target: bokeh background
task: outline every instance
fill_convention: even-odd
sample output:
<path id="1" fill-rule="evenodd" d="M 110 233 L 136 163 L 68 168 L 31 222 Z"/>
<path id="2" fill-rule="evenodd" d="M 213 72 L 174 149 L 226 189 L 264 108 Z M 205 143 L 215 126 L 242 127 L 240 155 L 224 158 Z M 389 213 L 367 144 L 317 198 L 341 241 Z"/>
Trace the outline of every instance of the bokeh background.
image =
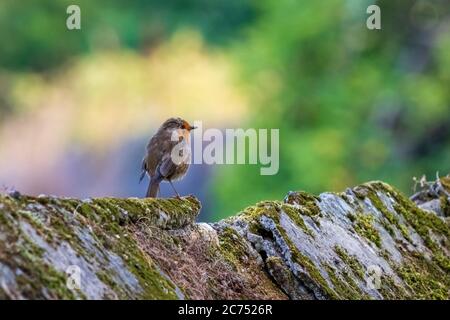
<path id="1" fill-rule="evenodd" d="M 202 120 L 204 128 L 280 128 L 280 172 L 275 176 L 259 176 L 259 165 L 193 165 L 187 177 L 176 184 L 181 194 L 195 193 L 205 204 L 200 219 L 210 221 L 234 214 L 245 206 L 264 199 L 280 199 L 290 190 L 304 190 L 315 193 L 330 190 L 339 191 L 355 184 L 374 179 L 384 180 L 411 194 L 413 176 L 444 174 L 450 172 L 450 2 L 446 0 L 330 0 L 326 1 L 306 0 L 132 0 L 128 1 L 0 0 L 0 184 L 3 191 L 16 189 L 23 193 L 81 197 L 104 196 L 143 196 L 147 182 L 138 185 L 141 158 L 149 137 L 166 118 L 176 115 L 191 121 Z M 81 30 L 69 31 L 66 27 L 66 8 L 70 3 L 81 6 Z M 366 9 L 371 3 L 381 6 L 382 30 L 368 30 Z M 164 185 L 162 195 L 171 196 L 170 188 Z"/>

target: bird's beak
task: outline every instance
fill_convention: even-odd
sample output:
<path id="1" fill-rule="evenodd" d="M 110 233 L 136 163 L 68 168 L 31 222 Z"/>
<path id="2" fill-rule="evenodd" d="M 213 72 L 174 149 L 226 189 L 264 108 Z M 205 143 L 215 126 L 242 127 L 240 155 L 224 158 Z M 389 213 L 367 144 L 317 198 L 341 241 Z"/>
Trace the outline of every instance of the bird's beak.
<path id="1" fill-rule="evenodd" d="M 191 125 L 190 130 L 193 130 L 197 128 L 196 126 L 192 126 Z"/>

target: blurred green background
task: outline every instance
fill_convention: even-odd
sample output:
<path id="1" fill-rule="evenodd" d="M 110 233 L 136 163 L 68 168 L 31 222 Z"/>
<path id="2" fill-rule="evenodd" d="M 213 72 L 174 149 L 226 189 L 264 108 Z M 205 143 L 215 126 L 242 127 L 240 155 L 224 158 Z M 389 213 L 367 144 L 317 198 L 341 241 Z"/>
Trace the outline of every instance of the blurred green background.
<path id="1" fill-rule="evenodd" d="M 195 193 L 204 203 L 201 220 L 215 220 L 235 213 L 247 205 L 265 199 L 281 199 L 290 190 L 305 190 L 310 192 L 337 191 L 368 180 L 384 180 L 411 194 L 412 176 L 447 174 L 450 169 L 450 3 L 446 0 L 351 0 L 309 1 L 279 0 L 65 1 L 1 0 L 0 6 L 0 182 L 5 190 L 14 188 L 29 194 L 48 193 L 69 196 L 142 196 L 146 186 L 137 184 L 141 159 L 147 139 L 168 116 L 178 115 L 190 121 L 202 120 L 205 128 L 280 128 L 280 172 L 274 176 L 261 176 L 256 165 L 194 165 L 185 179 L 178 183 L 181 193 Z M 66 27 L 66 7 L 77 3 L 81 9 L 81 30 L 68 31 Z M 366 8 L 372 4 L 380 5 L 382 30 L 368 30 Z M 169 196 L 171 189 L 163 189 L 163 194 Z"/>

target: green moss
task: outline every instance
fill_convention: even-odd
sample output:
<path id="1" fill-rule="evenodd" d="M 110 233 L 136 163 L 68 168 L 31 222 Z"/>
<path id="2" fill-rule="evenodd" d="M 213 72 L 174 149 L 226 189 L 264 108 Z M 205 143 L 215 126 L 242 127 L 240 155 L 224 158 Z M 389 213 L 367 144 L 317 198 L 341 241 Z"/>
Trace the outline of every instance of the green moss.
<path id="1" fill-rule="evenodd" d="M 245 241 L 235 230 L 230 227 L 226 227 L 221 231 L 219 233 L 219 247 L 220 255 L 223 256 L 235 269 L 242 262 L 247 259 L 247 249 L 244 245 Z"/>
<path id="2" fill-rule="evenodd" d="M 393 227 L 395 226 L 401 233 L 403 237 L 409 241 L 411 241 L 408 230 L 405 225 L 400 222 L 397 216 L 387 208 L 378 196 L 377 191 L 383 192 L 385 185 L 379 182 L 373 182 L 375 183 L 366 184 L 362 186 L 355 188 L 355 193 L 359 199 L 363 199 L 367 198 L 371 201 L 372 205 L 381 213 L 387 221 L 381 220 L 380 222 L 383 226 L 390 234 L 391 236 L 395 235 Z"/>
<path id="3" fill-rule="evenodd" d="M 102 283 L 106 285 L 116 294 L 119 299 L 125 299 L 128 297 L 122 291 L 122 290 L 117 284 L 114 280 L 113 276 L 108 272 L 104 270 L 101 270 L 95 273 L 97 277 Z M 109 297 L 105 297 L 103 298 L 107 298 Z"/>
<path id="4" fill-rule="evenodd" d="M 160 273 L 152 259 L 140 249 L 133 235 L 133 224 L 144 220 L 151 226 L 170 229 L 183 227 L 193 221 L 200 207 L 196 200 L 182 199 L 94 199 L 85 203 L 74 199 L 37 198 L 23 196 L 18 199 L 2 196 L 0 202 L 2 206 L 0 213 L 0 233 L 8 235 L 5 243 L 13 244 L 5 250 L 1 247 L 0 262 L 15 270 L 21 270 L 22 274 L 16 277 L 27 298 L 42 298 L 42 283 L 54 298 L 70 298 L 83 297 L 82 292 L 71 292 L 65 285 L 66 276 L 45 262 L 42 249 L 33 245 L 32 240 L 20 233 L 19 223 L 26 222 L 50 245 L 56 246 L 65 240 L 80 255 L 90 260 L 95 258 L 80 240 L 79 230 L 90 230 L 98 248 L 109 250 L 121 257 L 127 269 L 134 274 L 144 292 L 137 298 L 160 299 L 177 298 L 174 284 Z M 368 198 L 382 215 L 377 221 L 375 216 L 363 213 L 360 208 L 348 215 L 356 232 L 381 248 L 381 239 L 374 223 L 380 223 L 393 235 L 396 227 L 405 238 L 409 239 L 409 230 L 416 230 L 432 253 L 430 258 L 402 250 L 405 261 L 400 265 L 395 265 L 386 254 L 385 258 L 407 286 L 406 291 L 391 277 L 383 275 L 380 291 L 384 298 L 421 298 L 448 299 L 450 283 L 450 261 L 444 248 L 448 249 L 449 226 L 444 220 L 429 212 L 422 210 L 396 190 L 384 184 L 376 182 L 359 187 L 355 193 L 361 199 Z M 277 201 L 265 201 L 244 210 L 239 218 L 249 223 L 250 231 L 267 238 L 281 237 L 289 248 L 288 253 L 283 258 L 300 266 L 295 276 L 313 290 L 333 299 L 357 299 L 369 297 L 356 285 L 364 279 L 364 269 L 356 257 L 351 255 L 343 248 L 337 246 L 333 249 L 347 267 L 342 270 L 322 261 L 314 262 L 297 248 L 280 225 L 280 212 L 284 212 L 301 230 L 312 236 L 312 231 L 304 221 L 305 214 L 315 219 L 321 215 L 317 205 L 319 198 L 301 192 L 289 194 L 285 203 Z M 233 228 L 225 228 L 219 232 L 219 246 L 214 254 L 223 258 L 236 270 L 241 270 L 248 258 L 244 240 Z M 114 280 L 118 276 L 106 269 L 96 271 L 98 278 L 110 287 L 120 297 L 126 297 L 127 293 Z M 378 196 L 381 191 L 397 202 L 394 206 L 395 212 L 390 212 Z M 260 221 L 263 216 L 273 220 L 277 231 L 273 233 L 263 228 Z M 40 203 L 43 207 L 42 214 L 27 205 Z M 282 258 L 269 260 L 269 263 L 283 263 Z M 448 206 L 448 200 L 441 198 L 442 207 Z M 351 200 L 346 196 L 340 195 L 349 205 Z"/>
<path id="5" fill-rule="evenodd" d="M 261 216 L 265 216 L 273 220 L 284 241 L 289 248 L 291 255 L 291 260 L 296 263 L 304 269 L 310 279 L 302 279 L 304 280 L 312 285 L 317 286 L 323 295 L 329 298 L 337 298 L 338 296 L 330 286 L 320 272 L 318 267 L 316 267 L 312 261 L 306 256 L 300 253 L 299 251 L 287 235 L 285 230 L 280 226 L 279 217 L 280 203 L 276 202 L 259 202 L 256 206 L 248 207 L 238 216 L 249 223 L 250 232 L 257 234 L 274 238 L 273 234 L 267 235 L 268 231 L 263 228 L 260 223 Z M 297 277 L 301 278 L 305 276 L 297 273 Z M 294 223 L 297 219 L 293 219 Z"/>
<path id="6" fill-rule="evenodd" d="M 263 215 L 271 218 L 275 221 L 279 222 L 279 215 L 282 210 L 293 222 L 297 226 L 310 236 L 314 237 L 312 230 L 306 225 L 302 216 L 306 215 L 310 216 L 310 211 L 305 208 L 299 208 L 293 205 L 287 203 L 283 203 L 279 201 L 264 201 L 256 204 L 256 206 L 252 206 L 248 207 L 241 212 L 239 216 L 242 219 L 248 222 L 250 226 L 250 230 L 254 233 L 260 232 L 259 225 L 259 220 Z M 315 215 L 311 217 L 315 223 L 319 226 L 319 224 Z"/>
<path id="7" fill-rule="evenodd" d="M 419 209 L 418 207 L 409 202 L 406 202 L 395 207 L 396 211 L 401 213 L 420 235 L 425 237 L 429 231 L 432 231 L 449 237 L 449 228 L 443 220 L 439 218 L 436 214 Z"/>
<path id="8" fill-rule="evenodd" d="M 397 274 L 399 278 L 403 281 L 404 287 L 402 287 L 390 277 L 382 275 L 380 292 L 385 299 L 449 299 L 450 295 L 448 289 L 450 286 L 450 274 L 448 270 L 444 270 L 436 262 L 434 256 L 431 260 L 425 257 L 423 254 L 416 251 L 409 251 L 403 253 L 403 263 L 397 264 L 388 259 L 386 260 Z"/>
<path id="9" fill-rule="evenodd" d="M 395 237 L 395 232 L 391 224 L 387 221 L 383 219 L 380 222 L 384 229 L 388 231 L 388 233 L 392 236 L 390 237 Z"/>
<path id="10" fill-rule="evenodd" d="M 409 298 L 440 299 L 444 298 L 448 299 L 449 277 L 449 260 L 438 244 L 431 238 L 431 233 L 442 236 L 444 239 L 448 239 L 449 229 L 445 222 L 435 214 L 421 209 L 415 205 L 412 201 L 390 186 L 380 182 L 375 182 L 362 187 L 367 190 L 364 195 L 373 194 L 377 190 L 386 194 L 394 200 L 394 210 L 421 236 L 428 248 L 432 249 L 433 255 L 431 261 L 418 253 L 407 251 L 402 252 L 405 260 L 401 265 L 394 265 L 389 258 L 385 258 L 397 272 L 401 279 L 405 282 L 409 289 L 408 292 L 402 289 L 392 281 L 392 288 L 383 287 L 382 293 L 385 298 Z M 397 226 L 401 232 L 403 236 L 409 240 L 409 232 L 406 224 L 397 223 L 398 219 L 393 219 L 386 210 L 381 209 L 382 213 L 392 224 Z M 378 209 L 382 208 L 380 203 L 375 200 L 372 195 L 371 200 Z"/>
<path id="11" fill-rule="evenodd" d="M 295 262 L 304 268 L 307 272 L 309 276 L 313 281 L 313 283 L 317 285 L 322 291 L 325 296 L 332 299 L 339 299 L 339 294 L 332 288 L 331 288 L 326 280 L 320 272 L 318 267 L 316 267 L 312 261 L 306 256 L 300 253 L 291 242 L 289 245 L 292 254 L 292 258 L 294 262 Z"/>
<path id="12" fill-rule="evenodd" d="M 341 299 L 357 300 L 362 299 L 368 299 L 369 297 L 363 293 L 355 282 L 348 273 L 344 272 L 342 275 L 338 275 L 334 268 L 333 268 L 328 264 L 324 264 L 324 267 L 334 287 L 334 291 L 338 294 L 338 298 Z"/>
<path id="13" fill-rule="evenodd" d="M 394 208 L 397 213 L 402 215 L 406 220 L 421 236 L 426 234 L 431 231 L 441 234 L 447 237 L 450 236 L 450 228 L 444 221 L 435 214 L 421 209 L 413 202 L 410 199 L 394 188 L 386 184 L 379 182 L 374 183 L 378 188 L 385 192 L 396 201 Z"/>
<path id="14" fill-rule="evenodd" d="M 305 233 L 313 237 L 314 236 L 312 232 L 306 225 L 302 217 L 301 216 L 300 211 L 295 208 L 292 205 L 284 204 L 281 206 L 281 210 L 283 210 L 295 224 L 301 228 Z"/>
<path id="15" fill-rule="evenodd" d="M 104 241 L 109 242 L 108 248 L 120 257 L 121 257 L 129 271 L 135 276 L 143 290 L 141 297 L 143 299 L 176 299 L 175 286 L 159 272 L 152 260 L 141 250 L 133 237 L 127 235 L 129 232 L 127 227 L 118 228 L 118 221 L 116 221 L 107 228 L 103 227 L 96 235 Z M 121 233 L 113 233 L 120 237 L 113 237 L 104 233 L 104 229 L 114 230 Z M 105 283 L 109 285 L 115 280 L 113 279 Z M 116 226 L 112 227 L 114 223 Z"/>
<path id="16" fill-rule="evenodd" d="M 112 273 L 108 270 L 101 270 L 97 272 L 96 271 L 96 275 L 99 280 L 104 284 L 108 286 L 114 294 L 108 293 L 110 292 L 105 293 L 104 297 L 101 298 L 105 299 L 120 299 L 124 300 L 129 299 L 129 293 L 126 292 L 122 287 L 118 285 L 117 281 L 114 279 L 118 276 L 114 273 Z"/>
<path id="17" fill-rule="evenodd" d="M 435 252 L 433 256 L 434 261 L 446 272 L 450 274 L 450 259 L 445 255 L 441 252 Z"/>
<path id="18" fill-rule="evenodd" d="M 450 201 L 449 197 L 443 195 L 443 196 L 440 197 L 440 205 L 444 216 L 446 217 L 450 217 Z"/>
<path id="19" fill-rule="evenodd" d="M 143 252 L 139 248 L 135 242 L 130 240 L 130 243 L 125 242 L 125 243 L 120 242 L 121 246 L 115 250 L 121 256 L 127 255 L 128 257 L 125 262 L 129 271 L 135 275 L 144 291 L 141 297 L 143 299 L 177 299 L 177 296 L 175 292 L 175 286 L 170 281 L 160 274 L 156 267 L 149 257 Z"/>
<path id="20" fill-rule="evenodd" d="M 381 239 L 379 233 L 373 225 L 374 220 L 373 216 L 369 214 L 365 214 L 361 212 L 357 212 L 359 213 L 353 214 L 349 213 L 347 216 L 353 223 L 354 230 L 361 236 L 365 238 L 374 243 L 377 247 L 381 248 Z"/>
<path id="21" fill-rule="evenodd" d="M 394 205 L 395 210 L 405 218 L 408 222 L 415 230 L 424 240 L 425 244 L 434 252 L 439 249 L 438 245 L 435 242 L 431 237 L 430 232 L 433 232 L 448 237 L 449 235 L 449 228 L 444 221 L 439 218 L 436 214 L 422 210 L 416 206 L 408 200 L 402 200 L 399 198 L 398 204 Z"/>
<path id="22" fill-rule="evenodd" d="M 392 278 L 392 285 L 388 283 L 387 288 L 384 281 L 389 280 L 382 278 L 382 293 L 384 298 L 395 299 L 450 299 L 450 291 L 447 290 L 450 286 L 450 273 L 448 259 L 440 253 L 435 253 L 430 259 L 426 257 L 421 253 L 416 251 L 403 251 L 403 260 L 401 264 L 397 264 L 389 259 L 386 260 L 404 283 L 405 288 L 401 288 L 397 283 L 393 284 Z M 438 263 L 440 258 L 444 258 L 445 262 Z M 448 265 L 445 268 L 444 264 Z"/>
<path id="23" fill-rule="evenodd" d="M 301 210 L 303 214 L 311 216 L 317 216 L 317 215 L 321 216 L 321 210 L 316 203 L 321 201 L 319 197 L 310 194 L 302 191 L 298 191 L 296 192 L 290 192 L 284 201 L 289 204 L 297 204 L 303 206 L 304 210 Z"/>
<path id="24" fill-rule="evenodd" d="M 403 264 L 403 265 L 397 268 L 397 272 L 413 293 L 413 297 L 416 299 L 440 299 L 445 300 L 449 299 L 449 274 L 443 274 L 441 270 L 437 270 L 425 257 L 420 257 Z"/>
<path id="25" fill-rule="evenodd" d="M 444 177 L 440 179 L 441 184 L 447 192 L 450 192 L 450 176 L 446 176 L 448 177 Z"/>
<path id="26" fill-rule="evenodd" d="M 127 227 L 127 222 L 142 220 L 152 223 L 156 223 L 160 218 L 160 211 L 170 210 L 170 204 L 173 205 L 173 199 L 147 199 L 143 200 L 135 199 L 123 199 L 104 198 L 100 199 L 94 199 L 89 203 L 82 203 L 77 206 L 77 211 L 84 217 L 88 219 L 96 238 L 107 248 L 121 257 L 127 257 L 123 259 L 129 271 L 135 275 L 143 289 L 142 299 L 176 299 L 175 286 L 160 273 L 152 261 L 139 247 L 134 239 L 128 235 L 130 233 Z M 179 223 L 186 223 L 190 218 L 192 222 L 194 214 L 188 211 L 184 218 L 169 222 L 168 225 L 175 226 Z M 176 201 L 183 202 L 183 208 L 196 211 L 198 207 L 194 206 L 187 208 L 191 203 L 191 200 L 175 199 Z M 180 208 L 175 212 L 168 211 L 168 220 L 172 219 L 172 212 L 174 217 L 181 214 Z M 102 277 L 110 287 L 114 281 L 109 274 L 109 280 L 105 278 L 105 273 Z"/>
<path id="27" fill-rule="evenodd" d="M 22 196 L 19 200 L 4 196 L 1 200 L 4 209 L 0 215 L 0 226 L 4 228 L 9 225 L 8 234 L 14 234 L 19 239 L 25 239 L 25 235 L 17 233 L 20 228 L 18 224 L 23 220 L 29 223 L 32 228 L 51 246 L 58 246 L 62 241 L 66 241 L 77 254 L 87 259 L 95 259 L 95 253 L 92 248 L 85 248 L 79 238 L 79 228 L 85 227 L 92 232 L 93 238 L 97 241 L 98 249 L 110 250 L 122 258 L 126 267 L 138 280 L 143 290 L 141 298 L 148 299 L 172 299 L 177 298 L 174 285 L 160 273 L 152 261 L 139 247 L 133 237 L 130 237 L 126 223 L 132 219 L 124 219 L 125 208 L 130 211 L 133 218 L 160 217 L 160 210 L 169 204 L 176 205 L 170 200 L 164 200 L 160 206 L 147 206 L 147 201 L 142 201 L 135 199 L 97 199 L 87 202 L 71 199 L 57 199 L 42 197 L 38 198 Z M 39 288 L 44 287 L 52 289 L 59 298 L 75 298 L 71 291 L 64 291 L 66 275 L 57 272 L 40 258 L 38 250 L 31 250 L 21 242 L 18 250 L 24 262 L 20 264 L 20 268 L 27 271 L 19 278 L 22 286 L 31 288 L 26 296 L 40 298 Z M 198 209 L 195 205 L 195 201 L 181 199 L 181 208 L 175 214 L 181 216 L 181 211 L 186 210 L 186 216 L 166 225 L 175 226 L 179 223 L 183 224 L 193 220 L 194 211 Z M 111 287 L 115 281 L 114 276 L 110 270 L 102 270 L 98 272 L 101 278 Z M 38 215 L 25 208 L 29 205 L 40 203 L 43 207 Z M 8 256 L 16 257 L 12 251 Z M 40 220 L 40 215 L 45 217 L 44 221 Z M 113 291 L 121 289 L 114 287 Z M 34 287 L 37 292 L 31 292 Z M 10 258 L 9 263 L 14 260 Z M 77 295 L 84 297 L 81 293 Z"/>
<path id="28" fill-rule="evenodd" d="M 5 211 L 0 212 L 0 233 L 7 237 L 5 243 L 10 244 L 1 248 L 0 262 L 16 272 L 15 280 L 22 291 L 22 295 L 31 299 L 39 299 L 43 297 L 42 288 L 47 288 L 47 295 L 55 299 L 74 299 L 78 296 L 83 297 L 82 293 L 77 290 L 77 294 L 66 287 L 66 275 L 56 270 L 43 259 L 44 250 L 33 243 L 29 237 L 21 231 L 18 220 L 10 220 L 14 218 Z"/>
<path id="29" fill-rule="evenodd" d="M 278 213 L 273 202 L 260 202 L 254 206 L 250 206 L 246 208 L 241 212 L 239 213 L 238 217 L 244 221 L 248 223 L 250 232 L 257 234 L 265 231 L 261 227 L 260 223 L 260 219 L 263 215 L 271 218 L 277 221 L 279 220 Z"/>
<path id="30" fill-rule="evenodd" d="M 411 240 L 409 234 L 409 232 L 407 228 L 404 224 L 400 224 L 399 227 L 400 230 L 405 239 L 409 240 L 410 242 Z"/>
<path id="31" fill-rule="evenodd" d="M 343 192 L 337 194 L 350 206 L 352 206 L 352 204 L 349 197 L 344 193 L 341 193 Z"/>
<path id="32" fill-rule="evenodd" d="M 193 223 L 201 208 L 200 202 L 195 197 L 187 197 L 183 198 L 164 198 L 166 199 L 154 198 L 138 199 L 130 198 L 126 199 L 110 198 L 93 199 L 92 202 L 96 205 L 105 209 L 112 216 L 108 217 L 102 216 L 101 218 L 108 220 L 112 219 L 122 224 L 126 223 L 129 220 L 133 222 L 141 220 L 145 220 L 164 228 L 173 229 L 180 228 L 190 223 Z M 166 216 L 160 215 L 162 211 Z"/>
<path id="33" fill-rule="evenodd" d="M 295 277 L 289 268 L 285 265 L 284 261 L 281 257 L 275 256 L 268 256 L 265 262 L 270 274 L 273 276 L 277 284 L 282 288 L 285 293 L 289 295 L 296 291 L 298 285 Z"/>
<path id="34" fill-rule="evenodd" d="M 288 246 L 290 250 L 293 261 L 305 269 L 310 278 L 312 279 L 314 284 L 318 286 L 321 290 L 324 296 L 334 299 L 338 299 L 338 294 L 331 288 L 326 280 L 320 272 L 318 267 L 305 255 L 301 254 L 300 252 L 292 242 L 282 228 L 279 228 L 279 231 L 282 235 L 284 240 Z M 301 275 L 296 275 L 299 276 L 301 279 Z"/>
<path id="35" fill-rule="evenodd" d="M 364 279 L 365 275 L 364 268 L 355 256 L 349 255 L 347 251 L 343 248 L 337 245 L 333 248 L 336 253 L 341 259 L 350 269 L 356 275 L 361 279 Z"/>
<path id="36" fill-rule="evenodd" d="M 410 299 L 414 298 L 413 296 L 400 285 L 390 276 L 383 274 L 382 273 L 380 280 L 380 287 L 377 291 L 382 295 L 383 299 L 396 299 L 394 300 Z"/>

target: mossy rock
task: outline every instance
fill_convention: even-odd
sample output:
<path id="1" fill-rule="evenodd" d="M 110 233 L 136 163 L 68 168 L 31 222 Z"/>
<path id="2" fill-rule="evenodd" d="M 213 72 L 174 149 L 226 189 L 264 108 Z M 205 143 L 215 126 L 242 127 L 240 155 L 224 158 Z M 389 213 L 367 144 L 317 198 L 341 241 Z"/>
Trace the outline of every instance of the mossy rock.
<path id="1" fill-rule="evenodd" d="M 343 193 L 325 193 L 318 196 L 309 195 L 302 192 L 290 192 L 283 202 L 277 201 L 265 201 L 245 209 L 238 216 L 227 219 L 227 224 L 234 227 L 250 241 L 264 259 L 270 270 L 276 266 L 277 273 L 273 277 L 278 277 L 285 291 L 291 298 L 332 299 L 408 299 L 412 298 L 449 299 L 450 276 L 449 261 L 449 222 L 432 212 L 424 210 L 394 188 L 382 182 L 376 181 L 358 186 Z M 290 278 L 289 274 L 294 275 L 295 281 Z M 293 289 L 292 283 L 296 283 L 296 290 Z"/>
<path id="2" fill-rule="evenodd" d="M 302 192 L 290 192 L 283 201 L 264 201 L 249 207 L 236 215 L 213 224 L 194 222 L 202 206 L 195 197 L 160 199 L 138 199 L 98 198 L 82 200 L 68 198 L 23 196 L 18 193 L 0 196 L 0 298 L 25 299 L 387 299 L 449 299 L 450 275 L 449 220 L 419 206 L 394 188 L 382 182 L 375 181 L 349 189 L 344 193 L 324 193 L 318 196 Z M 440 212 L 448 212 L 448 199 L 440 199 Z M 441 180 L 446 187 L 447 180 Z"/>
<path id="3" fill-rule="evenodd" d="M 82 299 L 115 299 L 119 298 L 136 299 L 172 299 L 182 297 L 176 285 L 161 272 L 150 256 L 146 255 L 138 245 L 131 230 L 131 224 L 146 221 L 159 228 L 181 228 L 193 223 L 201 204 L 194 198 L 159 200 L 117 199 L 89 199 L 84 201 L 64 198 L 19 196 L 15 193 L 14 197 L 8 196 L 0 196 L 0 279 L 2 284 L 8 283 L 0 288 L 0 297 L 7 298 Z"/>

